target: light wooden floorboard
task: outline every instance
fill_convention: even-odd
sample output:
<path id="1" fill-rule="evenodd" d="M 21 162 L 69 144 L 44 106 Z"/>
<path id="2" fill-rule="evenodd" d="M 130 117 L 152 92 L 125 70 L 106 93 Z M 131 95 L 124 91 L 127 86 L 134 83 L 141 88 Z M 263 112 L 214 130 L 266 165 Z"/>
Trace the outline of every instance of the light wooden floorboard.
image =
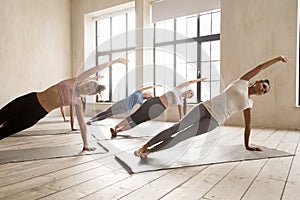
<path id="1" fill-rule="evenodd" d="M 252 129 L 251 144 L 260 145 L 296 154 L 297 156 L 227 163 L 156 171 L 130 175 L 115 161 L 113 153 L 65 158 L 49 159 L 33 161 L 0 164 L 0 199 L 14 200 L 25 199 L 82 199 L 86 200 L 99 199 L 199 199 L 207 200 L 216 199 L 281 199 L 288 200 L 297 199 L 300 194 L 300 175 L 299 171 L 300 165 L 300 147 L 299 143 L 300 131 L 265 129 Z M 75 144 L 81 143 L 80 134 L 67 134 L 65 135 L 54 135 L 10 137 L 0 141 L 0 150 L 20 149 Z M 191 148 L 199 148 L 207 146 L 219 146 L 243 144 L 243 128 L 223 126 L 216 140 L 210 140 L 205 135 L 198 137 Z M 119 138 L 112 140 L 107 140 L 114 148 L 115 153 L 126 151 L 131 153 L 151 138 L 150 137 L 129 139 Z M 61 118 L 48 118 L 29 130 L 49 130 L 68 129 L 70 124 L 60 122 Z M 109 134 L 108 129 L 112 123 L 108 123 L 107 132 L 95 132 L 95 134 Z"/>

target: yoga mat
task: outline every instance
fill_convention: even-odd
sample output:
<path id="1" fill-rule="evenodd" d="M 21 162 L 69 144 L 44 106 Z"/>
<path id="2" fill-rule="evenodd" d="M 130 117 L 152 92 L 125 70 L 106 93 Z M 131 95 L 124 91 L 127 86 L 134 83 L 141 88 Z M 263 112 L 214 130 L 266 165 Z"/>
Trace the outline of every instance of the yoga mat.
<path id="1" fill-rule="evenodd" d="M 30 136 L 39 136 L 50 135 L 54 135 L 71 134 L 80 134 L 80 130 L 76 131 L 72 131 L 69 129 L 54 129 L 52 130 L 36 130 L 26 131 L 22 131 L 18 133 L 11 135 L 13 137 Z"/>
<path id="2" fill-rule="evenodd" d="M 266 147 L 262 147 L 263 151 L 249 151 L 245 150 L 244 146 L 240 145 L 235 145 L 231 146 L 219 146 L 212 149 L 210 153 L 204 156 L 199 156 L 199 150 L 189 150 L 184 153 L 176 152 L 176 148 L 166 150 L 155 153 L 148 155 L 148 159 L 142 159 L 133 155 L 133 152 L 124 152 L 115 156 L 115 158 L 124 168 L 129 174 L 143 172 L 177 168 L 221 163 L 260 159 L 280 157 L 293 156 L 293 154 L 268 148 Z M 173 155 L 180 155 L 177 157 Z"/>
<path id="3" fill-rule="evenodd" d="M 63 146 L 50 147 L 36 148 L 26 149 L 10 150 L 0 151 L 0 163 L 6 163 L 15 162 L 28 161 L 46 159 L 55 158 L 59 158 L 77 156 L 89 155 L 98 154 L 105 154 L 109 151 L 107 149 L 99 143 L 95 142 L 96 143 L 90 143 L 91 148 L 92 147 L 96 147 L 96 151 L 82 151 L 82 144 L 69 145 Z"/>

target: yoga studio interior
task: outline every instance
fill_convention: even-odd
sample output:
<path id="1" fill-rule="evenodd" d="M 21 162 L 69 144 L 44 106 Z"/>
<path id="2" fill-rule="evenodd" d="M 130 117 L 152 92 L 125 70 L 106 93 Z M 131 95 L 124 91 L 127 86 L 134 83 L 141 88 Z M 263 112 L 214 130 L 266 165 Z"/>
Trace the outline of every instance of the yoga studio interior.
<path id="1" fill-rule="evenodd" d="M 300 195 L 300 105 L 299 40 L 300 0 L 0 0 L 0 162 L 0 200 L 31 200 L 35 199 L 50 200 L 146 199 L 223 200 L 253 199 L 270 200 L 296 200 Z M 91 119 L 105 113 L 103 118 Z M 154 144 L 150 143 L 155 139 L 160 139 Z"/>

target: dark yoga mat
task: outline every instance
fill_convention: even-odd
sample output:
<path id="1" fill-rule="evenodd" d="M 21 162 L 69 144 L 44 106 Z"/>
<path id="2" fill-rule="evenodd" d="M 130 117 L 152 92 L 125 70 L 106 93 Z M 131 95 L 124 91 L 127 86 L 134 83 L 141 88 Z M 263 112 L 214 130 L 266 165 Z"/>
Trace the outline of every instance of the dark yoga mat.
<path id="1" fill-rule="evenodd" d="M 27 149 L 11 150 L 0 151 L 0 163 L 6 163 L 15 162 L 28 161 L 45 159 L 56 158 L 70 157 L 75 156 L 79 156 L 97 154 L 104 154 L 108 153 L 108 149 L 107 149 L 98 142 L 90 143 L 91 148 L 92 147 L 96 147 L 96 151 L 82 151 L 82 144 L 69 145 L 63 146 L 50 147 L 36 148 Z"/>
<path id="2" fill-rule="evenodd" d="M 36 130 L 26 131 L 22 131 L 18 133 L 11 135 L 11 137 L 32 136 L 40 136 L 51 135 L 55 135 L 72 134 L 80 134 L 80 130 L 76 131 L 72 131 L 69 129 L 54 129 L 52 130 Z"/>
<path id="3" fill-rule="evenodd" d="M 134 156 L 132 152 L 130 153 L 126 152 L 116 155 L 115 158 L 124 168 L 129 173 L 138 173 L 142 172 L 176 168 L 195 166 L 211 164 L 231 162 L 248 160 L 252 160 L 278 157 L 293 156 L 294 154 L 276 150 L 277 149 L 270 149 L 266 147 L 262 147 L 263 151 L 249 151 L 245 150 L 244 146 L 240 145 L 236 145 L 232 146 L 221 146 L 213 148 L 211 152 L 205 156 L 199 157 L 199 150 L 189 150 L 183 154 L 175 150 L 179 149 L 170 149 L 163 151 L 151 154 L 148 157 L 148 159 L 142 159 L 138 157 Z M 179 155 L 176 159 L 174 155 Z"/>

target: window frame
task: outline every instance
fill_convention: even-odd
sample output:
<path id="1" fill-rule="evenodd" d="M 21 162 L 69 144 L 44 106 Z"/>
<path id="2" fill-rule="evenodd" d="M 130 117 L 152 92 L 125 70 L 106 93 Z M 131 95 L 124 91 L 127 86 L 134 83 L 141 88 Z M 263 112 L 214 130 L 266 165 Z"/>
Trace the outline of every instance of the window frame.
<path id="1" fill-rule="evenodd" d="M 128 56 L 128 52 L 136 50 L 135 49 L 135 45 L 131 47 L 128 46 L 128 35 L 129 31 L 128 26 L 128 15 L 130 12 L 134 12 L 134 9 L 128 9 L 123 12 L 118 12 L 114 14 L 110 14 L 109 16 L 105 16 L 101 18 L 95 20 L 95 30 L 96 52 L 95 61 L 96 65 L 97 65 L 101 64 L 98 58 L 102 56 L 108 56 L 109 60 L 115 59 L 112 54 L 119 53 L 124 53 L 125 51 L 125 55 L 126 59 Z M 126 35 L 126 39 L 125 37 L 126 43 L 125 48 L 112 49 L 112 37 L 113 39 L 112 30 L 113 23 L 112 21 L 113 17 L 114 17 L 125 14 L 126 26 L 125 30 L 126 29 L 125 33 Z M 109 34 L 110 42 L 110 50 L 104 51 L 100 51 L 99 49 L 100 45 L 98 41 L 99 34 L 98 31 L 99 26 L 98 22 L 104 19 L 109 19 L 110 27 L 110 36 Z M 96 98 L 96 102 L 112 102 L 113 96 L 112 85 L 113 87 L 113 71 L 111 66 L 110 65 L 108 69 L 109 71 L 109 75 L 108 82 L 109 80 L 108 87 L 107 86 L 109 95 L 108 96 L 108 100 L 101 100 L 97 95 Z M 125 77 L 126 85 L 125 87 L 126 89 L 125 95 L 127 98 L 128 94 L 128 64 L 126 64 L 126 70 Z"/>
<path id="2" fill-rule="evenodd" d="M 153 82 L 156 83 L 156 78 L 155 74 L 156 68 L 156 60 L 155 56 L 156 48 L 164 46 L 168 46 L 172 45 L 174 50 L 176 47 L 176 45 L 186 43 L 197 42 L 197 62 L 196 60 L 197 66 L 196 72 L 197 74 L 197 78 L 201 78 L 201 61 L 202 63 L 201 54 L 201 44 L 205 42 L 221 41 L 220 40 L 220 33 L 201 36 L 200 35 L 200 16 L 210 14 L 212 18 L 213 13 L 221 12 L 219 9 L 218 10 L 210 11 L 205 13 L 201 13 L 197 14 L 197 35 L 198 36 L 189 38 L 181 39 L 176 40 L 176 22 L 179 18 L 170 19 L 173 20 L 174 26 L 174 37 L 172 41 L 169 41 L 156 43 L 156 29 L 157 23 L 154 23 L 154 28 L 153 49 L 153 59 L 154 69 L 153 76 L 154 74 L 153 80 L 154 78 Z M 174 62 L 173 87 L 177 86 L 176 85 L 176 69 L 177 65 L 176 60 L 176 49 L 173 54 L 174 58 Z M 197 82 L 197 90 L 196 94 L 197 96 L 197 100 L 196 104 L 202 101 L 201 96 L 201 82 Z M 211 83 L 213 82 L 210 78 L 211 77 L 206 77 L 209 78 L 210 89 L 210 99 L 212 96 L 211 88 Z M 211 70 L 211 63 L 213 62 L 211 59 L 211 54 L 210 57 L 210 72 Z M 156 92 L 156 90 L 155 89 L 154 92 L 154 96 Z M 221 82 L 221 76 L 219 81 Z M 211 24 L 212 22 L 213 23 L 212 19 L 211 20 Z M 211 25 L 211 30 L 212 28 L 212 24 Z M 218 61 L 221 61 L 221 57 L 220 60 Z"/>

